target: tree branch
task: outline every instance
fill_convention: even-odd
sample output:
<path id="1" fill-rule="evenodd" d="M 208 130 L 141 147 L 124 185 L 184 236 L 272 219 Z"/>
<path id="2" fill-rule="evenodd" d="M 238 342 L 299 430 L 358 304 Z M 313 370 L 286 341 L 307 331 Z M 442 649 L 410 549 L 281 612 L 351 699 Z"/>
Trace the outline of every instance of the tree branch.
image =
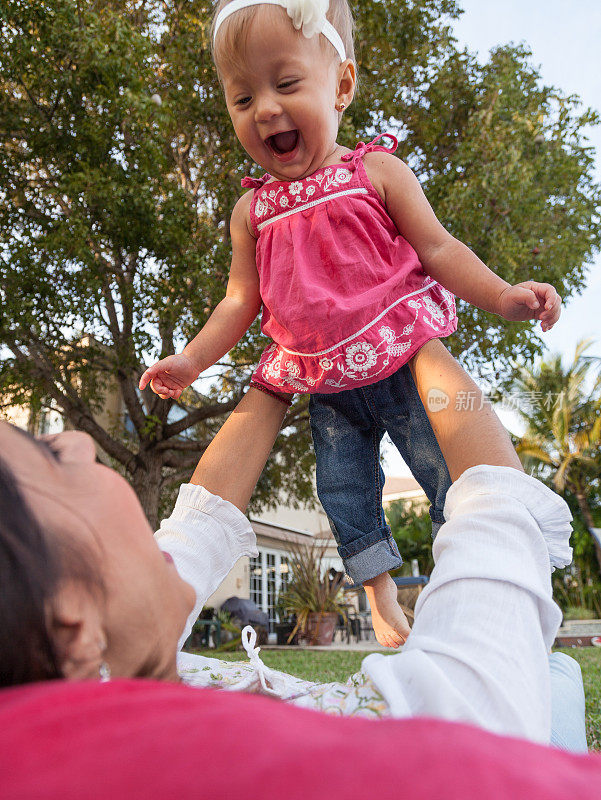
<path id="1" fill-rule="evenodd" d="M 170 440 L 166 441 L 160 441 L 156 446 L 155 451 L 169 451 L 190 452 L 202 452 L 209 444 L 209 442 L 197 440 Z"/>
<path id="2" fill-rule="evenodd" d="M 187 455 L 181 454 L 173 454 L 172 456 L 166 455 L 163 460 L 163 466 L 183 470 L 193 469 L 197 464 L 201 454 L 191 454 Z"/>
<path id="3" fill-rule="evenodd" d="M 64 391 L 60 390 L 54 378 L 53 371 L 43 352 L 43 348 L 40 343 L 29 342 L 27 346 L 30 356 L 26 354 L 13 336 L 6 331 L 4 335 L 5 342 L 15 356 L 18 362 L 31 369 L 33 356 L 34 371 L 41 380 L 49 396 L 53 398 L 69 421 L 74 427 L 88 433 L 102 448 L 109 455 L 114 458 L 131 472 L 135 464 L 141 464 L 138 455 L 132 452 L 123 444 L 109 435 L 94 419 L 90 410 L 72 389 L 63 385 Z"/>
<path id="4" fill-rule="evenodd" d="M 223 403 L 215 403 L 190 411 L 185 417 L 170 424 L 163 427 L 163 439 L 167 439 L 177 435 L 192 426 L 212 417 L 220 415 L 232 411 L 241 399 L 241 395 Z"/>

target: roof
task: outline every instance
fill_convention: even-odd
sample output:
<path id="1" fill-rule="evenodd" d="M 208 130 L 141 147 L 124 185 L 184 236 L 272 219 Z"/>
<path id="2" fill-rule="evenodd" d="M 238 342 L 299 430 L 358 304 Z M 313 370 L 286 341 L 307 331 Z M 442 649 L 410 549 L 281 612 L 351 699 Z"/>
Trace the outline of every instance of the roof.
<path id="1" fill-rule="evenodd" d="M 423 490 L 417 481 L 412 476 L 402 477 L 389 477 L 386 478 L 383 490 L 383 496 L 386 497 L 389 495 L 417 494 L 424 494 Z"/>
<path id="2" fill-rule="evenodd" d="M 290 528 L 275 524 L 251 519 L 251 526 L 257 536 L 267 537 L 277 541 L 293 544 L 309 544 L 314 540 L 324 539 L 323 538 L 308 531 Z M 329 531 L 327 538 L 330 538 Z"/>

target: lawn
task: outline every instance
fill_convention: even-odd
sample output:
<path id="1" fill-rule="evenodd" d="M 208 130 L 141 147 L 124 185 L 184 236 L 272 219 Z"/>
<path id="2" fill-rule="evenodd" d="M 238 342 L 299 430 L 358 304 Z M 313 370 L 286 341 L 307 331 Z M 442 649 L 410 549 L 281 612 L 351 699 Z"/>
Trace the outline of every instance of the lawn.
<path id="1" fill-rule="evenodd" d="M 261 658 L 267 666 L 307 679 L 324 682 L 343 681 L 359 669 L 366 652 L 338 651 L 274 650 L 261 649 Z M 601 750 L 601 648 L 570 648 L 562 650 L 575 658 L 581 665 L 587 702 L 586 711 L 587 736 L 590 749 Z M 246 654 L 241 652 L 217 654 L 217 657 L 227 660 L 246 660 Z M 203 655 L 214 657 L 216 651 L 202 651 Z"/>

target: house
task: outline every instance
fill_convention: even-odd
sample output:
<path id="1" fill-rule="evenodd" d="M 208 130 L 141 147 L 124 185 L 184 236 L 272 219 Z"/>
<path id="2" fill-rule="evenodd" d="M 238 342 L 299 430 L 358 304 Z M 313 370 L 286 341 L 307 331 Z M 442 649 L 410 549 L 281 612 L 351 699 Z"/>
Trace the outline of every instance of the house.
<path id="1" fill-rule="evenodd" d="M 233 596 L 252 599 L 259 607 L 269 615 L 271 631 L 276 620 L 275 608 L 279 594 L 287 584 L 290 576 L 290 560 L 293 549 L 311 544 L 317 539 L 322 542 L 324 538 L 311 532 L 256 519 L 251 519 L 251 525 L 257 538 L 258 557 L 242 557 L 237 563 L 216 591 L 205 604 L 218 609 L 224 601 Z M 328 535 L 324 562 L 328 567 L 332 566 L 339 570 L 343 567 L 337 554 L 335 541 Z"/>
<path id="2" fill-rule="evenodd" d="M 0 411 L 0 419 L 4 419 L 14 425 L 23 429 L 36 436 L 59 432 L 63 430 L 62 418 L 57 412 L 45 409 L 36 412 L 24 406 L 4 406 Z"/>
<path id="3" fill-rule="evenodd" d="M 218 609 L 227 598 L 234 596 L 252 599 L 261 609 L 269 614 L 271 630 L 275 621 L 275 605 L 280 591 L 287 583 L 289 576 L 289 561 L 292 547 L 312 544 L 316 540 L 328 542 L 325 557 L 326 565 L 342 572 L 343 566 L 336 549 L 336 544 L 330 531 L 326 516 L 321 507 L 295 509 L 282 504 L 251 519 L 251 525 L 257 537 L 257 547 L 260 555 L 256 558 L 242 557 L 206 604 Z M 399 499 L 417 505 L 427 505 L 427 498 L 415 478 L 409 477 L 387 477 L 383 491 L 383 504 L 385 509 L 391 502 Z"/>

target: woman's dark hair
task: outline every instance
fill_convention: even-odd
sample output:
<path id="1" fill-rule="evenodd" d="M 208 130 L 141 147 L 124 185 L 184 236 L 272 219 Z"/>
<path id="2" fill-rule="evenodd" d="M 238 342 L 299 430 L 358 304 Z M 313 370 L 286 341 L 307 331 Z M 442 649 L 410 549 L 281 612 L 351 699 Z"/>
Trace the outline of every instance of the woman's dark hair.
<path id="1" fill-rule="evenodd" d="M 0 686 L 8 686 L 63 677 L 54 645 L 48 630 L 48 607 L 57 590 L 61 577 L 61 558 L 44 535 L 40 525 L 29 508 L 8 466 L 0 458 Z"/>

